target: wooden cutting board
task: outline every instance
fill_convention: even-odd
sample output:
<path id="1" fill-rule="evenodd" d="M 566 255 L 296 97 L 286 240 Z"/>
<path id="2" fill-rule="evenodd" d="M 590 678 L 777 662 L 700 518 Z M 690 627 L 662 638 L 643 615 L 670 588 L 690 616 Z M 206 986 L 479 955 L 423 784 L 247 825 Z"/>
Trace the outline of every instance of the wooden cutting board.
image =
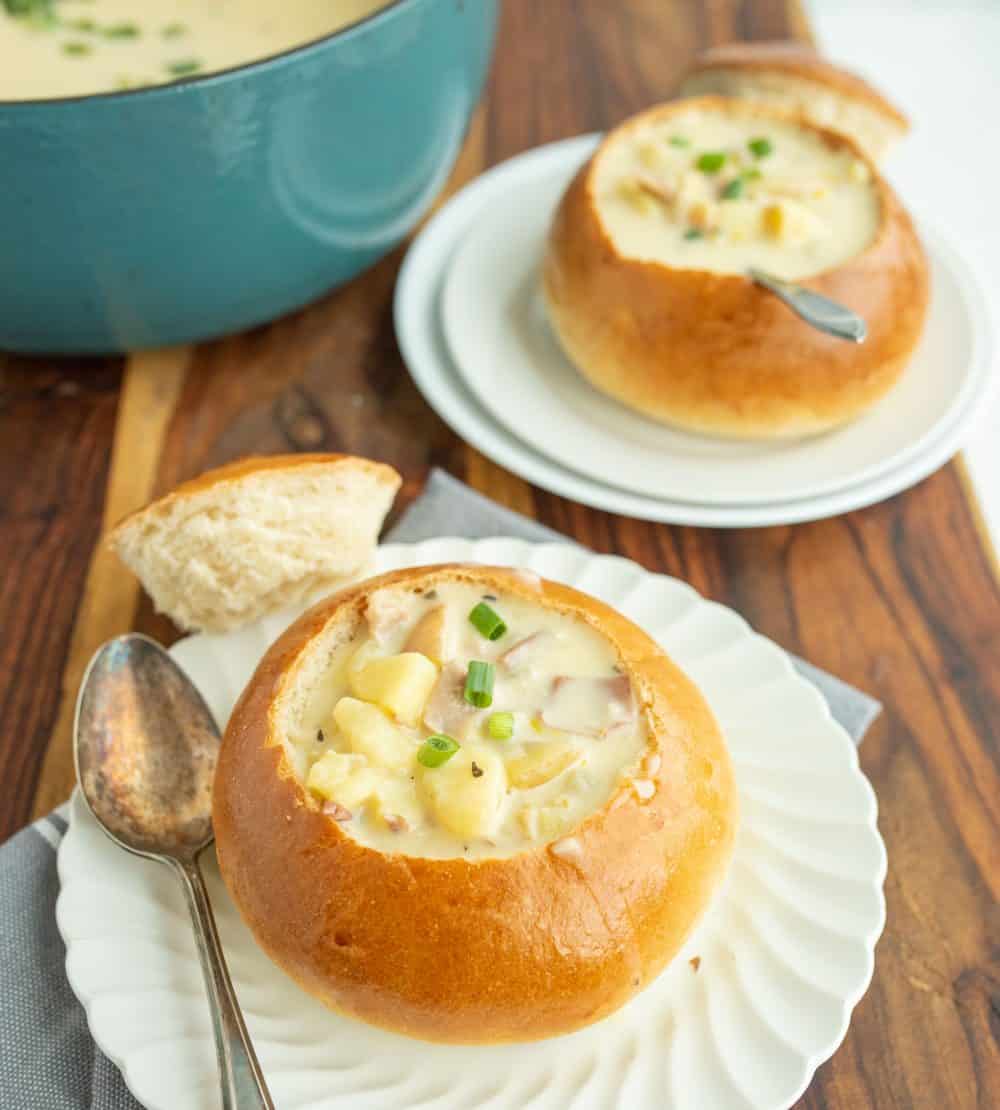
<path id="1" fill-rule="evenodd" d="M 249 333 L 193 348 L 140 354 L 125 360 L 48 360 L 0 357 L 0 629 L 0 838 L 66 798 L 73 782 L 69 740 L 75 694 L 86 660 L 103 639 L 134 626 L 168 642 L 176 633 L 151 613 L 135 584 L 98 543 L 108 524 L 184 478 L 241 454 L 297 450 L 343 450 L 384 458 L 406 476 L 400 507 L 418 493 L 430 465 L 441 465 L 496 500 L 537 518 L 585 544 L 683 578 L 704 593 L 738 609 L 764 634 L 881 698 L 887 709 L 864 743 L 860 758 L 878 793 L 889 856 L 887 932 L 879 945 L 874 983 L 855 1015 L 846 1042 L 800 1102 L 805 1107 L 987 1107 L 1000 1091 L 1000 973 L 997 896 L 1000 879 L 1000 784 L 997 737 L 1000 708 L 1000 577 L 961 463 L 956 462 L 887 503 L 835 519 L 792 527 L 727 531 L 654 525 L 594 511 L 532 488 L 459 442 L 423 402 L 406 373 L 393 337 L 390 301 L 403 250 L 305 311 Z M 686 62 L 704 45 L 735 39 L 809 37 L 800 9 L 782 0 L 506 0 L 497 56 L 484 104 L 475 117 L 448 193 L 491 164 L 536 144 L 600 128 L 668 95 Z"/>

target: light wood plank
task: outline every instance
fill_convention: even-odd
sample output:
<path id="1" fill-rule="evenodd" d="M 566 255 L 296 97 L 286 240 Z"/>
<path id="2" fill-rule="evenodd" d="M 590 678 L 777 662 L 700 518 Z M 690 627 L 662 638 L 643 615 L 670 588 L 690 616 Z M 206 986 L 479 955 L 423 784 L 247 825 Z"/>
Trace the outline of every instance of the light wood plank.
<path id="1" fill-rule="evenodd" d="M 127 361 L 120 400 L 101 533 L 102 537 L 118 520 L 146 503 L 152 497 L 164 437 L 183 383 L 191 354 L 188 348 L 137 353 Z M 69 796 L 75 782 L 72 752 L 72 728 L 78 689 L 88 662 L 101 643 L 131 629 L 139 595 L 139 585 L 102 541 L 92 554 L 82 599 L 75 619 L 68 657 L 62 676 L 59 709 L 34 796 L 33 817 L 47 813 Z"/>

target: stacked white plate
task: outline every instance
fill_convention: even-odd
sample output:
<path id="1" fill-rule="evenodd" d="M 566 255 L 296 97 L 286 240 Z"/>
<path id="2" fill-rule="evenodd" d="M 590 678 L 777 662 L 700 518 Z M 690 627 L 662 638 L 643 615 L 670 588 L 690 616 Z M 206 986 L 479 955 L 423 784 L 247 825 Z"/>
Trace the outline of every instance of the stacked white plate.
<path id="1" fill-rule="evenodd" d="M 919 481 L 948 460 L 960 446 L 985 398 L 993 362 L 992 339 L 982 293 L 962 259 L 924 224 L 920 227 L 931 265 L 932 301 L 924 336 L 900 383 L 880 404 L 843 429 L 812 439 L 774 443 L 724 441 L 687 434 L 650 421 L 592 389 L 564 356 L 549 327 L 539 294 L 539 266 L 549 223 L 562 192 L 600 138 L 592 134 L 539 148 L 499 165 L 462 190 L 430 221 L 409 251 L 398 281 L 395 303 L 396 332 L 409 370 L 427 401 L 460 436 L 501 465 L 542 488 L 601 509 L 662 522 L 732 527 L 790 523 L 833 515 L 880 501 Z"/>

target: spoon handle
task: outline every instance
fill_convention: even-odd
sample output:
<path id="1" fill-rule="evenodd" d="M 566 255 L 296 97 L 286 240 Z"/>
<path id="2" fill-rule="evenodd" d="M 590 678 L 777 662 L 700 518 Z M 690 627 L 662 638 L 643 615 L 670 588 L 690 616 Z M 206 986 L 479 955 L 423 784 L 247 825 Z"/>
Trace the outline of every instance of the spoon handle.
<path id="1" fill-rule="evenodd" d="M 224 1110 L 275 1110 L 246 1028 L 228 971 L 203 877 L 198 862 L 194 861 L 176 861 L 175 868 L 181 878 L 194 926 L 198 951 L 208 993 L 222 1086 L 222 1102 Z"/>
<path id="2" fill-rule="evenodd" d="M 862 343 L 867 335 L 867 325 L 863 318 L 845 306 L 799 284 L 774 277 L 752 267 L 748 272 L 753 281 L 773 293 L 803 320 L 815 328 L 835 337 Z"/>

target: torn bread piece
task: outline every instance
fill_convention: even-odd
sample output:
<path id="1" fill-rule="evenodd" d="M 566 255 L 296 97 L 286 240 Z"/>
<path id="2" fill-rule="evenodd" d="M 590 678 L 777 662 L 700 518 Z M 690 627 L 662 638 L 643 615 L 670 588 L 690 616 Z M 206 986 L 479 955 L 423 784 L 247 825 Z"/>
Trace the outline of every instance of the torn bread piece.
<path id="1" fill-rule="evenodd" d="M 109 534 L 109 544 L 140 580 L 157 609 L 186 631 L 225 632 L 251 622 L 269 613 L 333 589 L 363 569 L 373 553 L 381 526 L 402 480 L 391 466 L 363 458 L 336 454 L 303 454 L 246 458 L 202 474 L 121 521 Z"/>

